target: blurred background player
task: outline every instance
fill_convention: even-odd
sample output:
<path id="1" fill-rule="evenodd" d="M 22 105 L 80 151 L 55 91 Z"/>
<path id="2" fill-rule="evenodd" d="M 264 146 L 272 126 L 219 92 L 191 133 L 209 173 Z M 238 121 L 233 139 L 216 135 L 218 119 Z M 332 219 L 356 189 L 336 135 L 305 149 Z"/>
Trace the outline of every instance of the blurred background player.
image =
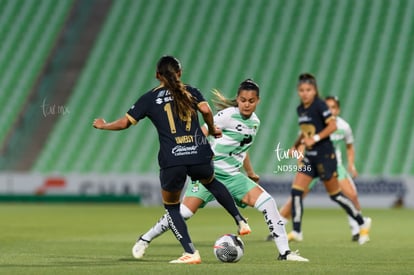
<path id="1" fill-rule="evenodd" d="M 309 261 L 290 250 L 284 224 L 279 213 L 274 199 L 261 187 L 256 183 L 260 177 L 255 173 L 248 156 L 248 151 L 255 139 L 260 123 L 259 119 L 254 112 L 259 101 L 259 85 L 249 79 L 242 82 L 239 86 L 236 99 L 232 100 L 227 99 L 219 92 L 215 90 L 215 105 L 219 111 L 214 117 L 214 124 L 224 132 L 222 137 L 212 140 L 212 147 L 215 155 L 214 162 L 216 177 L 225 184 L 239 207 L 251 206 L 262 212 L 272 237 L 279 251 L 278 260 L 299 261 Z M 186 219 L 192 217 L 198 209 L 203 207 L 214 199 L 211 193 L 196 181 L 188 185 L 181 207 L 181 215 Z M 165 232 L 170 228 L 165 214 L 151 229 L 140 237 L 134 246 L 132 252 L 135 258 L 142 258 L 151 241 Z M 209 127 L 203 126 L 203 132 L 207 135 Z M 244 167 L 247 176 L 239 170 Z"/>
<path id="2" fill-rule="evenodd" d="M 199 180 L 215 197 L 220 204 L 232 215 L 239 227 L 239 235 L 250 234 L 250 229 L 246 221 L 239 212 L 230 194 L 223 184 L 215 179 L 212 160 L 213 154 L 209 143 L 204 137 L 198 120 L 197 111 L 201 112 L 208 127 L 208 133 L 216 137 L 221 136 L 221 131 L 214 127 L 212 112 L 208 104 L 198 89 L 183 84 L 181 80 L 181 63 L 172 56 L 163 56 L 158 62 L 156 70 L 156 78 L 160 81 L 160 85 L 141 96 L 129 110 L 125 116 L 107 124 L 104 119 L 95 119 L 92 125 L 96 128 L 106 130 L 123 130 L 147 116 L 155 126 L 159 136 L 160 148 L 158 157 L 160 168 L 161 193 L 169 226 L 177 239 L 181 244 L 185 251 L 182 257 L 169 263 L 183 263 L 196 264 L 201 263 L 201 259 L 190 238 L 186 224 L 180 213 L 180 196 L 188 174 L 194 180 Z M 174 150 L 180 146 L 181 150 Z"/>
<path id="3" fill-rule="evenodd" d="M 340 115 L 340 100 L 335 96 L 326 96 L 325 101 L 333 116 L 335 117 L 337 125 L 337 130 L 329 136 L 334 145 L 337 161 L 337 171 L 339 184 L 343 193 L 350 199 L 351 199 L 358 211 L 361 211 L 361 207 L 358 198 L 357 190 L 353 180 L 353 178 L 357 178 L 358 174 L 354 160 L 355 152 L 353 144 L 354 143 L 354 139 L 351 127 Z M 359 233 L 360 229 L 358 223 L 354 220 L 352 216 L 348 215 L 348 220 L 351 231 L 353 241 L 359 241 Z M 291 216 L 291 212 L 292 202 L 290 197 L 280 210 L 282 217 L 287 221 Z M 345 167 L 342 158 L 342 152 L 341 148 L 343 142 L 346 147 L 347 162 L 348 170 Z M 303 197 L 318 183 L 319 178 L 315 178 L 304 193 Z M 267 239 L 270 240 L 270 235 Z"/>
<path id="4" fill-rule="evenodd" d="M 302 164 L 292 183 L 291 196 L 292 205 L 291 209 L 292 215 L 293 230 L 289 234 L 289 239 L 299 241 L 303 240 L 302 228 L 303 204 L 303 195 L 309 188 L 309 186 L 313 179 L 319 177 L 323 182 L 326 190 L 332 200 L 340 205 L 359 225 L 359 242 L 361 245 L 369 241 L 369 232 L 371 225 L 371 219 L 364 219 L 361 213 L 351 199 L 344 195 L 341 190 L 337 177 L 337 162 L 334 147 L 329 137 L 335 132 L 337 128 L 335 119 L 327 105 L 319 96 L 316 80 L 313 75 L 305 73 L 299 76 L 297 88 L 301 103 L 297 108 L 301 133 L 294 146 L 296 150 L 302 143 L 305 147 L 305 152 Z"/>

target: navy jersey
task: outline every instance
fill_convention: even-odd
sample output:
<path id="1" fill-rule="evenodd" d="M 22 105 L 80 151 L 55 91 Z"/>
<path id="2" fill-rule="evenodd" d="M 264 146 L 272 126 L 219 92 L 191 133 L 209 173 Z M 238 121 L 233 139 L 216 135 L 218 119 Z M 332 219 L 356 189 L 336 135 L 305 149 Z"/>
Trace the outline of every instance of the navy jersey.
<path id="1" fill-rule="evenodd" d="M 174 111 L 174 100 L 170 92 L 163 87 L 157 87 L 144 94 L 137 101 L 127 112 L 127 116 L 131 123 L 135 124 L 143 118 L 148 117 L 156 127 L 159 137 L 160 147 L 158 157 L 159 164 L 161 168 L 182 165 L 186 165 L 207 163 L 211 161 L 213 154 L 210 145 L 202 132 L 197 115 L 192 117 L 189 121 L 182 121 Z M 197 110 L 197 104 L 206 101 L 199 90 L 190 86 L 186 86 L 187 91 L 191 93 L 195 99 L 194 109 Z"/>
<path id="2" fill-rule="evenodd" d="M 326 127 L 327 123 L 330 119 L 334 119 L 327 105 L 323 100 L 318 97 L 316 97 L 312 104 L 306 108 L 301 104 L 297 107 L 297 111 L 299 118 L 299 124 L 301 131 L 305 137 L 312 137 L 321 131 Z M 318 154 L 318 151 L 322 150 L 330 153 L 333 149 L 333 145 L 329 137 L 328 137 L 321 140 L 312 146 L 312 148 L 307 148 L 307 155 L 314 155 Z"/>

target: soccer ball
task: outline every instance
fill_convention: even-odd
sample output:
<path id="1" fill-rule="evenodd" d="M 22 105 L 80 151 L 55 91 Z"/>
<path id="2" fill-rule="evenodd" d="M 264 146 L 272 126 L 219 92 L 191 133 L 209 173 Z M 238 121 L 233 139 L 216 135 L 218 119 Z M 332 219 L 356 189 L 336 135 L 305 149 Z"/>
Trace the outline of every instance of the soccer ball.
<path id="1" fill-rule="evenodd" d="M 217 239 L 214 245 L 214 254 L 218 260 L 228 263 L 235 262 L 239 261 L 244 254 L 244 244 L 242 240 L 237 236 L 233 234 L 225 234 Z"/>

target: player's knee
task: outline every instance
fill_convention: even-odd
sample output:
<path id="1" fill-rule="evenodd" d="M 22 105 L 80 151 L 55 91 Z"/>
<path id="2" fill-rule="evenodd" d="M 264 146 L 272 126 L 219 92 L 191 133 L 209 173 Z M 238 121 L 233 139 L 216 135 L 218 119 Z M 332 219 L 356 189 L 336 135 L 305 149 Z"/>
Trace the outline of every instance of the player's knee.
<path id="1" fill-rule="evenodd" d="M 265 191 L 263 191 L 257 198 L 254 203 L 253 199 L 252 201 L 253 203 L 248 202 L 247 204 L 251 206 L 252 206 L 260 211 L 261 211 L 261 205 L 262 205 L 266 202 L 273 202 L 275 205 L 275 201 L 271 195 Z"/>
<path id="2" fill-rule="evenodd" d="M 182 203 L 180 206 L 180 213 L 183 218 L 187 220 L 187 219 L 191 218 L 194 214 L 186 205 Z"/>

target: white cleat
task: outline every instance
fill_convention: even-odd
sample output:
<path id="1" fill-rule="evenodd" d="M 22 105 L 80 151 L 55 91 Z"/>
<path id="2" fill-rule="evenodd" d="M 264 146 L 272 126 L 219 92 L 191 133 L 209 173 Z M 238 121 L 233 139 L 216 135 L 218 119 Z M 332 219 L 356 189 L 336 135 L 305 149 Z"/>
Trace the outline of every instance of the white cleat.
<path id="1" fill-rule="evenodd" d="M 370 240 L 369 236 L 370 228 L 371 230 L 372 219 L 368 217 L 366 218 L 364 218 L 364 224 L 360 226 L 359 240 L 358 241 L 360 245 L 362 245 L 366 243 Z"/>
<path id="2" fill-rule="evenodd" d="M 239 235 L 241 236 L 250 234 L 251 232 L 250 226 L 245 222 L 244 221 L 240 221 L 238 227 L 239 225 L 238 234 Z"/>
<path id="3" fill-rule="evenodd" d="M 295 231 L 290 231 L 292 232 L 288 233 L 287 237 L 289 242 L 292 241 L 300 242 L 303 241 L 303 234 L 301 231 L 300 233 Z"/>
<path id="4" fill-rule="evenodd" d="M 305 258 L 301 256 L 300 256 L 298 251 L 293 252 L 289 251 L 288 251 L 283 255 L 279 255 L 278 260 L 293 261 L 305 262 L 309 262 L 309 259 Z"/>
<path id="5" fill-rule="evenodd" d="M 197 249 L 193 254 L 184 252 L 181 257 L 176 260 L 173 260 L 168 263 L 183 264 L 200 264 L 201 262 L 201 258 Z"/>
<path id="6" fill-rule="evenodd" d="M 149 246 L 149 242 L 144 240 L 140 237 L 133 247 L 132 249 L 132 253 L 133 257 L 137 259 L 141 259 L 144 255 L 146 250 Z"/>

